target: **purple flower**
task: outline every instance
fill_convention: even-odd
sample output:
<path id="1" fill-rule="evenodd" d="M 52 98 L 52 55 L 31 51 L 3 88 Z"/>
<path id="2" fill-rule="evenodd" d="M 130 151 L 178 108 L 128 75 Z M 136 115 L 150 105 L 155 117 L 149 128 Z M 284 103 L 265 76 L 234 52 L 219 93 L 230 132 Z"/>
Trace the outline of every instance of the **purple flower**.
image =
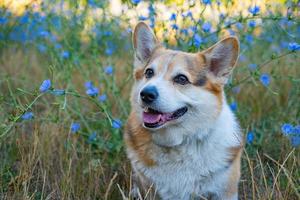
<path id="1" fill-rule="evenodd" d="M 248 10 L 251 14 L 256 15 L 260 12 L 260 7 L 255 5 L 254 7 L 250 7 Z"/>
<path id="2" fill-rule="evenodd" d="M 48 78 L 48 80 L 44 80 L 40 86 L 39 90 L 41 91 L 39 92 L 47 92 L 51 87 L 51 82 Z"/>
<path id="3" fill-rule="evenodd" d="M 281 130 L 283 133 L 283 134 L 287 136 L 288 135 L 292 134 L 294 130 L 294 129 L 293 125 L 286 123 L 281 126 Z"/>
<path id="4" fill-rule="evenodd" d="M 291 51 L 295 51 L 300 50 L 300 45 L 298 43 L 294 42 L 293 43 L 289 43 L 288 45 L 288 49 Z"/>
<path id="5" fill-rule="evenodd" d="M 25 112 L 21 117 L 21 119 L 25 120 L 29 120 L 33 119 L 34 115 L 32 112 Z"/>
<path id="6" fill-rule="evenodd" d="M 261 83 L 265 86 L 268 86 L 270 83 L 270 78 L 269 74 L 263 73 L 262 75 L 261 73 L 260 79 Z"/>
<path id="7" fill-rule="evenodd" d="M 71 124 L 71 132 L 74 133 L 78 132 L 80 128 L 80 124 L 75 122 Z"/>
<path id="8" fill-rule="evenodd" d="M 250 130 L 247 134 L 246 141 L 248 144 L 252 144 L 254 140 L 254 133 L 251 131 Z"/>
<path id="9" fill-rule="evenodd" d="M 208 32 L 210 32 L 211 26 L 212 25 L 208 22 L 205 22 L 202 26 L 202 30 L 207 33 Z"/>
<path id="10" fill-rule="evenodd" d="M 116 129 L 118 129 L 122 127 L 122 123 L 120 119 L 114 119 L 112 122 L 112 127 Z"/>

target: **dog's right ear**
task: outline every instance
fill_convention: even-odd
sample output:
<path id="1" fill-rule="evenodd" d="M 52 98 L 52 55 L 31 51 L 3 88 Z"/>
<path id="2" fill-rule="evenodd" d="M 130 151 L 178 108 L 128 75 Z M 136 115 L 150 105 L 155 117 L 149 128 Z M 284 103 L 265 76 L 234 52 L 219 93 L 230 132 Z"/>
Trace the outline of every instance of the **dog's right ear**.
<path id="1" fill-rule="evenodd" d="M 154 34 L 149 26 L 143 22 L 139 22 L 136 26 L 134 30 L 133 37 L 133 44 L 135 52 L 135 67 L 139 66 L 144 65 L 147 63 L 151 56 L 154 50 L 158 43 L 158 42 Z"/>

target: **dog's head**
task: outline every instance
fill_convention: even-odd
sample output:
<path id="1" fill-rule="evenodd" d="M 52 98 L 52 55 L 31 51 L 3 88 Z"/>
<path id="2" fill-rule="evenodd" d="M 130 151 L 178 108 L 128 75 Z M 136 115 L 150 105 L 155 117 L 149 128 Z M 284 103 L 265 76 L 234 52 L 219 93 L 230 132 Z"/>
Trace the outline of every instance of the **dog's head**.
<path id="1" fill-rule="evenodd" d="M 134 69 L 135 84 L 134 85 L 131 98 L 133 110 L 137 115 L 144 127 L 152 131 L 157 131 L 164 128 L 181 127 L 187 129 L 189 125 L 193 128 L 210 122 L 216 118 L 220 112 L 223 103 L 223 86 L 227 81 L 232 70 L 238 58 L 239 43 L 236 37 L 229 37 L 224 39 L 208 49 L 204 51 L 196 53 L 188 53 L 166 49 L 160 45 L 152 31 L 145 23 L 141 22 L 135 28 L 133 36 L 133 44 L 135 52 Z"/>

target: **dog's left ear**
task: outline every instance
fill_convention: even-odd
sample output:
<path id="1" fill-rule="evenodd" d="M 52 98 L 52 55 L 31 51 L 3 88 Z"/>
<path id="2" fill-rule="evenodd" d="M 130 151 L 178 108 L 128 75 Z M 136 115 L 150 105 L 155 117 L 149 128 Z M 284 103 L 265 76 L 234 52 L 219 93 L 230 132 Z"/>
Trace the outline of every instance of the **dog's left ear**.
<path id="1" fill-rule="evenodd" d="M 144 65 L 150 58 L 153 52 L 153 51 L 158 44 L 158 42 L 154 34 L 149 26 L 143 22 L 139 22 L 136 26 L 134 30 L 133 37 L 133 44 L 135 52 L 135 67 L 138 65 Z"/>
<path id="2" fill-rule="evenodd" d="M 205 57 L 206 62 L 206 66 L 209 73 L 216 81 L 222 84 L 226 84 L 227 81 L 237 61 L 239 53 L 239 42 L 237 38 L 235 37 L 229 37 L 220 41 L 205 51 L 200 53 Z"/>

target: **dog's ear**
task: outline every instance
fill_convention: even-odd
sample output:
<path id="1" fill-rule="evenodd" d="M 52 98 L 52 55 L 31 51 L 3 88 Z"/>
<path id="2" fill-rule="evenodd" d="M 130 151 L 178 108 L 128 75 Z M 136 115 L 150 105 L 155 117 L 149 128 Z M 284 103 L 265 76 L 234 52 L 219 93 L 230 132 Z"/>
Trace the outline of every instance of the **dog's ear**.
<path id="1" fill-rule="evenodd" d="M 135 67 L 138 65 L 144 65 L 150 58 L 154 50 L 158 43 L 158 42 L 154 34 L 148 25 L 143 22 L 139 22 L 136 26 L 134 30 L 133 37 L 133 44 L 135 52 Z"/>
<path id="2" fill-rule="evenodd" d="M 218 82 L 225 85 L 237 61 L 239 53 L 239 42 L 237 38 L 235 37 L 228 37 L 220 41 L 208 49 L 200 53 L 205 56 L 207 70 L 209 74 L 213 78 Z"/>

